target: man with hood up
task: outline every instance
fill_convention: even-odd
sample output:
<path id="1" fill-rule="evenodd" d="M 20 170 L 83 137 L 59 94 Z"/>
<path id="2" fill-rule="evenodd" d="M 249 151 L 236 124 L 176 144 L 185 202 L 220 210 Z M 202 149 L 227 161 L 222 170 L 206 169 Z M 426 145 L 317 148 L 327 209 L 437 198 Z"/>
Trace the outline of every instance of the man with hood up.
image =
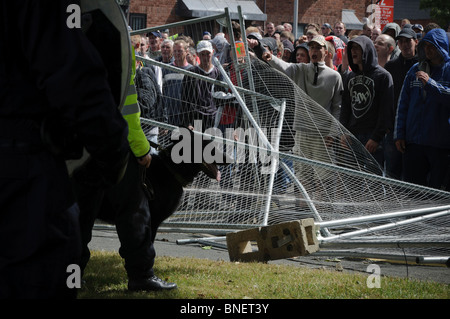
<path id="1" fill-rule="evenodd" d="M 404 176 L 406 181 L 435 188 L 441 188 L 449 166 L 450 146 L 450 62 L 448 37 L 443 29 L 433 29 L 427 33 L 418 46 L 419 61 L 407 72 L 400 96 L 395 123 L 394 139 L 398 150 L 404 154 Z"/>
<path id="2" fill-rule="evenodd" d="M 223 33 L 219 33 L 215 35 L 214 39 L 213 39 L 209 41 L 213 44 L 214 52 L 214 56 L 218 59 L 220 64 L 222 65 L 230 62 L 230 45 L 225 36 Z"/>
<path id="3" fill-rule="evenodd" d="M 393 108 L 394 94 L 394 90 L 392 76 L 385 69 L 378 65 L 377 58 L 377 54 L 373 43 L 370 38 L 363 36 L 359 36 L 348 42 L 347 50 L 348 61 L 352 71 L 344 73 L 344 91 L 343 91 L 340 121 L 364 146 L 373 156 L 383 168 L 383 156 L 382 143 L 385 135 L 388 131 L 393 129 L 392 125 L 394 114 Z M 342 142 L 343 147 L 348 147 L 348 141 L 344 136 Z"/>

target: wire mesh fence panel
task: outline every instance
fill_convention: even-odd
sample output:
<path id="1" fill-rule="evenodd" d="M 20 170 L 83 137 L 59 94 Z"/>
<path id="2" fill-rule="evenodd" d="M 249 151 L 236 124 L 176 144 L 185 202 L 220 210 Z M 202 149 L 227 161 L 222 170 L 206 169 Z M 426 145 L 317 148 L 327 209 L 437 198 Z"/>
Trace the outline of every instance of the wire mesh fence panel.
<path id="1" fill-rule="evenodd" d="M 409 242 L 408 251 L 430 254 L 449 254 L 450 236 L 450 193 L 407 183 L 386 177 L 383 169 L 359 141 L 328 112 L 313 100 L 288 77 L 257 58 L 248 54 L 237 61 L 230 53 L 222 54 L 221 47 L 215 45 L 217 61 L 221 61 L 214 73 L 200 72 L 190 65 L 181 67 L 138 57 L 153 73 L 155 82 L 152 110 L 143 109 L 142 125 L 148 138 L 165 147 L 175 142 L 178 127 L 192 125 L 200 139 L 213 139 L 214 148 L 193 148 L 193 153 L 203 160 L 216 154 L 214 150 L 225 153 L 233 162 L 220 164 L 221 181 L 214 180 L 201 173 L 185 189 L 180 208 L 164 223 L 164 227 L 175 227 L 229 230 L 269 225 L 312 216 L 318 224 L 332 221 L 347 220 L 349 222 L 321 227 L 321 237 L 327 244 L 351 241 L 358 243 L 382 242 L 386 243 Z M 225 16 L 215 17 L 208 21 L 186 22 L 181 25 L 159 26 L 176 39 L 182 38 L 192 46 L 198 43 L 207 27 L 213 35 L 221 31 L 229 35 L 221 44 L 224 48 L 235 47 L 235 42 L 229 40 L 234 36 Z M 358 218 L 368 216 L 378 217 L 359 222 Z M 172 154 L 181 158 L 188 155 L 179 152 Z M 403 212 L 397 216 L 389 214 Z"/>

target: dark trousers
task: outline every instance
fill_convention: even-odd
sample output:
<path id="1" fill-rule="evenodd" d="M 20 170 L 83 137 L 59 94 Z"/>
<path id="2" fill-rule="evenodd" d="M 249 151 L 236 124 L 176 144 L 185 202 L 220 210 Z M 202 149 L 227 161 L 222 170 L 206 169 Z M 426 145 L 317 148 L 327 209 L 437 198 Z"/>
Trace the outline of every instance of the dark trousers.
<path id="1" fill-rule="evenodd" d="M 387 177 L 389 177 L 401 180 L 403 179 L 403 174 L 402 170 L 403 162 L 403 154 L 397 150 L 395 143 L 393 139 L 393 132 L 387 134 L 385 138 L 383 147 L 384 151 L 385 164 L 386 168 L 386 173 Z"/>
<path id="2" fill-rule="evenodd" d="M 449 159 L 450 149 L 443 149 L 415 144 L 407 144 L 404 156 L 404 171 L 405 181 L 438 189 L 442 188 L 445 181 L 446 175 L 449 168 Z"/>
<path id="3" fill-rule="evenodd" d="M 74 204 L 65 162 L 56 158 L 48 152 L 34 144 L 22 143 L 19 149 L 4 147 L 9 143 L 0 137 L 0 299 L 9 298 L 29 299 L 46 298 L 75 298 L 77 289 L 68 287 L 67 281 L 72 272 L 68 270 L 68 265 L 79 264 L 80 250 L 80 239 L 78 220 L 78 206 Z"/>
<path id="4" fill-rule="evenodd" d="M 364 134 L 355 134 L 356 141 L 353 137 L 348 136 L 347 146 L 338 145 L 335 149 L 336 155 L 336 161 L 339 166 L 346 167 L 352 169 L 361 169 L 367 172 L 370 172 L 377 175 L 383 175 L 384 171 L 384 154 L 382 146 L 383 142 L 380 143 L 376 151 L 371 156 L 367 156 L 370 154 L 365 147 L 365 146 L 370 138 L 371 134 L 368 133 Z"/>
<path id="5" fill-rule="evenodd" d="M 139 165 L 135 157 L 130 156 L 126 172 L 121 182 L 105 191 L 85 188 L 75 183 L 81 212 L 82 248 L 83 246 L 82 269 L 86 266 L 90 256 L 88 245 L 92 236 L 92 229 L 96 218 L 100 217 L 115 223 L 121 246 L 118 252 L 125 261 L 125 268 L 130 279 L 137 279 L 152 276 L 155 253 L 153 242 L 154 237 L 151 226 L 151 217 L 148 200 L 143 188 L 143 179 L 145 168 Z"/>
<path id="6" fill-rule="evenodd" d="M 374 153 L 371 154 L 376 161 L 380 166 L 383 171 L 384 165 L 384 156 L 383 145 L 383 141 L 381 141 L 377 149 Z M 371 136 L 371 134 L 367 133 L 366 134 L 362 133 L 358 134 L 355 134 L 355 137 L 360 141 L 363 146 L 365 146 L 369 140 Z M 366 163 L 367 167 L 371 166 L 369 165 L 371 164 L 367 164 L 368 162 L 367 160 Z M 361 155 L 364 156 L 366 155 Z"/>

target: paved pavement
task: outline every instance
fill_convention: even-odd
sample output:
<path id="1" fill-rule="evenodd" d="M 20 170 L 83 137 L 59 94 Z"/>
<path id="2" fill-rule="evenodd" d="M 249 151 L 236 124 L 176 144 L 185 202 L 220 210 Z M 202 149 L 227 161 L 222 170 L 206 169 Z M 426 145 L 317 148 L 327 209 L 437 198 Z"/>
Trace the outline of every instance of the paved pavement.
<path id="1" fill-rule="evenodd" d="M 415 278 L 421 280 L 433 281 L 450 284 L 450 268 L 443 266 L 416 265 L 411 260 L 407 263 L 399 261 L 389 262 L 382 260 L 351 258 L 333 255 L 331 254 L 327 256 L 325 252 L 321 251 L 319 256 L 316 254 L 288 259 L 269 261 L 269 263 L 291 265 L 301 267 L 319 268 L 342 271 L 357 272 L 365 273 L 369 276 L 372 272 L 368 272 L 369 265 L 375 264 L 379 266 L 379 271 L 382 276 L 389 276 Z M 155 246 L 158 256 L 185 257 L 203 258 L 204 259 L 230 261 L 225 241 L 204 242 L 198 241 L 211 236 L 207 234 L 177 233 L 173 232 L 163 232 L 156 235 Z M 102 227 L 96 227 L 93 233 L 93 237 L 90 246 L 91 250 L 118 251 L 120 244 L 115 230 Z M 190 239 L 191 243 L 180 243 Z M 209 249 L 204 249 L 205 246 L 213 246 Z"/>

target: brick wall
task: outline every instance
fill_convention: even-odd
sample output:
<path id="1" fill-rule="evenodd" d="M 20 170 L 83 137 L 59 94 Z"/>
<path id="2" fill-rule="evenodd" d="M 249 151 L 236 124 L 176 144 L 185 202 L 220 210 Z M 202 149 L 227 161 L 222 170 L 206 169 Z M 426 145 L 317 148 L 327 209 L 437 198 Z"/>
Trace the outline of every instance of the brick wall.
<path id="1" fill-rule="evenodd" d="M 350 9 L 355 10 L 356 15 L 359 19 L 369 15 L 365 12 L 367 7 L 371 2 L 371 0 L 298 0 L 299 8 L 298 23 L 315 23 L 322 24 L 326 22 L 332 24 L 341 19 L 341 15 L 342 9 Z M 130 7 L 130 12 L 137 13 L 143 13 L 147 15 L 147 27 L 157 26 L 182 20 L 185 19 L 174 14 L 177 0 L 131 0 Z M 293 18 L 294 0 L 257 0 L 256 3 L 262 11 L 266 13 L 268 17 L 268 21 L 272 21 L 276 24 L 280 24 L 284 22 L 293 22 Z"/>
<path id="2" fill-rule="evenodd" d="M 142 13 L 147 15 L 147 27 L 151 27 L 170 23 L 179 21 L 185 18 L 178 17 L 175 13 L 175 9 L 177 0 L 130 0 L 130 12 L 135 13 Z"/>
<path id="3" fill-rule="evenodd" d="M 355 10 L 356 15 L 359 19 L 369 15 L 365 13 L 367 6 L 372 2 L 368 0 L 299 0 L 298 3 L 299 10 L 298 21 L 300 23 L 317 23 L 321 25 L 326 22 L 332 24 L 341 19 L 341 15 L 342 9 L 350 9 Z M 293 22 L 293 18 L 294 0 L 282 0 L 282 5 L 280 5 L 281 0 L 260 0 L 256 2 L 263 11 L 266 6 L 266 11 L 268 16 L 268 20 L 278 24 L 285 22 Z"/>

